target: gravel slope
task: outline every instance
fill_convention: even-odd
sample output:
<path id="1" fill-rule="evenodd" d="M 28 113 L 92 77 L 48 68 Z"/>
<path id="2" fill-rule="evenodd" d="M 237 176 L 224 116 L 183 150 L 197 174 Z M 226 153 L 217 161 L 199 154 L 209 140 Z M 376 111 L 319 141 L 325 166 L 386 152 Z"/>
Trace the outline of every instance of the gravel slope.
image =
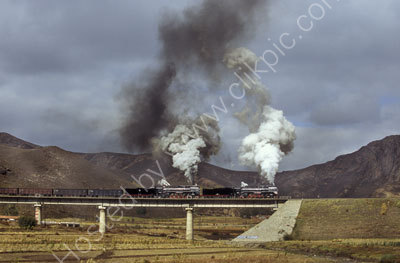
<path id="1" fill-rule="evenodd" d="M 299 211 L 303 200 L 288 200 L 285 204 L 278 209 L 271 217 L 265 220 L 242 234 L 234 239 L 232 240 L 239 242 L 261 242 L 278 241 L 283 240 L 284 236 L 291 234 L 295 225 L 297 216 Z"/>

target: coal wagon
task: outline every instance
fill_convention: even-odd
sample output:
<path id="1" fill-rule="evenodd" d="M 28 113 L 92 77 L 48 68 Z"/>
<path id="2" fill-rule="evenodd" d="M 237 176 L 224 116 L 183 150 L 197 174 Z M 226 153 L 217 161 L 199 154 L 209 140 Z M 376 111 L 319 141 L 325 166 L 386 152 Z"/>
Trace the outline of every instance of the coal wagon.
<path id="1" fill-rule="evenodd" d="M 123 190 L 119 189 L 88 189 L 88 196 L 93 197 L 119 197 L 123 195 Z"/>
<path id="2" fill-rule="evenodd" d="M 53 192 L 53 190 L 52 189 L 38 188 L 18 188 L 18 193 L 19 195 L 28 196 L 52 196 Z"/>
<path id="3" fill-rule="evenodd" d="M 18 195 L 18 188 L 0 188 L 0 195 Z"/>
<path id="4" fill-rule="evenodd" d="M 88 195 L 88 190 L 86 189 L 53 189 L 53 195 L 56 196 L 71 196 L 84 197 Z"/>

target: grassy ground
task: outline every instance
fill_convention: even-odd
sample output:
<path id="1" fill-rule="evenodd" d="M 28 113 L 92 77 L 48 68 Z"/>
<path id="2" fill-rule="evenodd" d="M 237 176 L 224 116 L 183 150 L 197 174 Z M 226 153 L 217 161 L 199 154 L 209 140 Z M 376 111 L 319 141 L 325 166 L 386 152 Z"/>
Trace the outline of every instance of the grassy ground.
<path id="1" fill-rule="evenodd" d="M 297 219 L 296 224 L 292 238 L 302 240 L 322 240 L 342 238 L 400 238 L 400 199 L 323 199 L 319 200 L 304 200 Z"/>
<path id="2" fill-rule="evenodd" d="M 400 199 L 328 199 L 304 200 L 297 218 L 296 225 L 291 236 L 287 237 L 290 241 L 282 242 L 277 242 L 261 245 L 270 249 L 278 249 L 295 253 L 299 253 L 314 254 L 324 256 L 343 257 L 365 261 L 396 262 L 400 262 Z"/>
<path id="3" fill-rule="evenodd" d="M 269 249 L 275 249 L 293 253 L 300 253 L 338 258 L 345 258 L 362 261 L 363 262 L 400 262 L 400 239 L 334 239 L 336 240 L 304 241 L 291 241 L 266 243 L 259 246 L 259 247 Z"/>

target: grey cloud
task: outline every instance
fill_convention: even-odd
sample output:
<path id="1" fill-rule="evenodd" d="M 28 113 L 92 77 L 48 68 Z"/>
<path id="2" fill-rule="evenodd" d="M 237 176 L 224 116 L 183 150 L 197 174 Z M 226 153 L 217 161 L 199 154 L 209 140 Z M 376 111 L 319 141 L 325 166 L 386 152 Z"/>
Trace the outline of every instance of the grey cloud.
<path id="1" fill-rule="evenodd" d="M 279 73 L 267 75 L 266 81 L 272 91 L 273 103 L 286 110 L 290 116 L 308 118 L 310 110 L 321 105 L 330 103 L 337 98 L 355 94 L 360 98 L 367 96 L 367 100 L 379 100 L 379 97 L 386 93 L 391 95 L 400 93 L 397 87 L 400 77 L 394 71 L 399 69 L 399 54 L 398 50 L 399 37 L 395 34 L 400 28 L 390 14 L 396 13 L 400 6 L 396 1 L 385 1 L 384 9 L 388 12 L 384 14 L 376 7 L 384 4 L 379 3 L 351 1 L 351 3 L 340 3 L 319 22 L 315 22 L 315 30 L 304 35 L 304 39 L 298 43 L 294 49 L 287 52 L 286 57 L 281 57 L 277 68 Z M 280 32 L 295 32 L 296 18 L 305 11 L 310 3 L 300 3 L 293 7 L 297 12 L 290 12 L 291 17 L 284 17 L 291 22 L 289 27 L 287 22 L 280 24 L 275 28 L 271 28 L 271 33 L 276 43 Z M 264 48 L 272 48 L 271 44 L 264 40 Z M 356 6 L 361 13 L 353 13 Z M 373 103 L 371 107 L 377 107 Z M 332 120 L 334 125 L 336 121 Z"/>
<path id="2" fill-rule="evenodd" d="M 333 100 L 327 100 L 326 102 L 316 106 L 311 112 L 310 117 L 311 121 L 318 125 L 349 125 L 366 122 L 370 122 L 375 123 L 380 121 L 380 107 L 377 100 L 372 98 L 360 97 L 359 95 L 343 93 L 345 94 Z"/>
<path id="3" fill-rule="evenodd" d="M 142 1 L 122 1 L 118 2 L 104 1 L 23 1 L 18 3 L 8 2 L 2 2 L 2 10 L 7 10 L 8 14 L 3 11 L 4 15 L 0 20 L 0 36 L 2 40 L 0 44 L 0 57 L 3 70 L 15 73 L 21 73 L 30 74 L 48 72 L 75 72 L 99 66 L 103 63 L 122 62 L 132 61 L 147 55 L 152 56 L 158 51 L 157 42 L 154 34 L 149 33 L 157 29 L 157 22 L 150 17 L 155 17 L 158 11 L 147 5 Z"/>
<path id="4" fill-rule="evenodd" d="M 124 1 L 0 1 L 0 99 L 0 129 L 43 145 L 57 145 L 73 151 L 118 151 L 118 133 L 114 130 L 120 125 L 120 109 L 114 98 L 120 91 L 120 86 L 140 74 L 138 69 L 146 67 L 155 68 L 153 58 L 157 57 L 160 48 L 156 33 L 160 15 L 166 8 L 181 10 L 195 1 L 150 1 L 146 0 Z M 400 8 L 400 2 L 393 0 L 371 1 L 354 0 L 340 2 L 320 21 L 315 23 L 315 29 L 305 34 L 303 39 L 279 61 L 277 74 L 263 74 L 263 80 L 271 90 L 273 106 L 284 110 L 289 120 L 297 124 L 298 137 L 293 153 L 284 160 L 280 169 L 292 169 L 330 160 L 340 154 L 356 150 L 367 142 L 400 132 L 399 101 L 387 102 L 381 98 L 400 98 L 400 78 L 399 25 L 397 18 Z M 250 47 L 260 56 L 265 49 L 273 49 L 272 42 L 277 43 L 279 35 L 285 31 L 297 36 L 296 19 L 315 1 L 283 1 L 272 1 L 271 13 L 261 18 L 258 38 L 250 43 Z M 241 169 L 237 164 L 237 146 L 247 131 L 237 129 L 237 124 L 229 119 L 229 115 L 221 115 L 223 119 L 221 123 L 223 146 L 221 155 L 212 160 L 219 165 Z M 190 100 L 202 100 L 218 104 L 218 97 L 211 94 L 203 95 L 199 91 Z M 229 108 L 231 101 L 225 91 L 226 103 Z M 53 115 L 46 115 L 46 111 L 55 111 Z M 208 112 L 210 105 L 204 105 Z M 333 3 L 337 0 L 326 0 Z"/>

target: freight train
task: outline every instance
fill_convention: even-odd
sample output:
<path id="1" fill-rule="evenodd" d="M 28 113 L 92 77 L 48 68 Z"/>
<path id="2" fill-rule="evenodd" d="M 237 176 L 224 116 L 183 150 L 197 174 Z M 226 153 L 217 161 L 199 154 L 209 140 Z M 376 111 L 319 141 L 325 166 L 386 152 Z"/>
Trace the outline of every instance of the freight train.
<path id="1" fill-rule="evenodd" d="M 126 195 L 138 198 L 274 198 L 278 197 L 278 187 L 273 186 L 247 187 L 231 188 L 227 187 L 223 188 L 212 188 L 214 189 L 201 188 L 196 185 L 184 185 L 182 186 L 167 186 L 148 188 L 149 189 L 141 188 L 113 189 L 54 189 L 32 188 L 0 188 L 0 195 L 36 196 L 75 197 L 118 197 Z"/>

